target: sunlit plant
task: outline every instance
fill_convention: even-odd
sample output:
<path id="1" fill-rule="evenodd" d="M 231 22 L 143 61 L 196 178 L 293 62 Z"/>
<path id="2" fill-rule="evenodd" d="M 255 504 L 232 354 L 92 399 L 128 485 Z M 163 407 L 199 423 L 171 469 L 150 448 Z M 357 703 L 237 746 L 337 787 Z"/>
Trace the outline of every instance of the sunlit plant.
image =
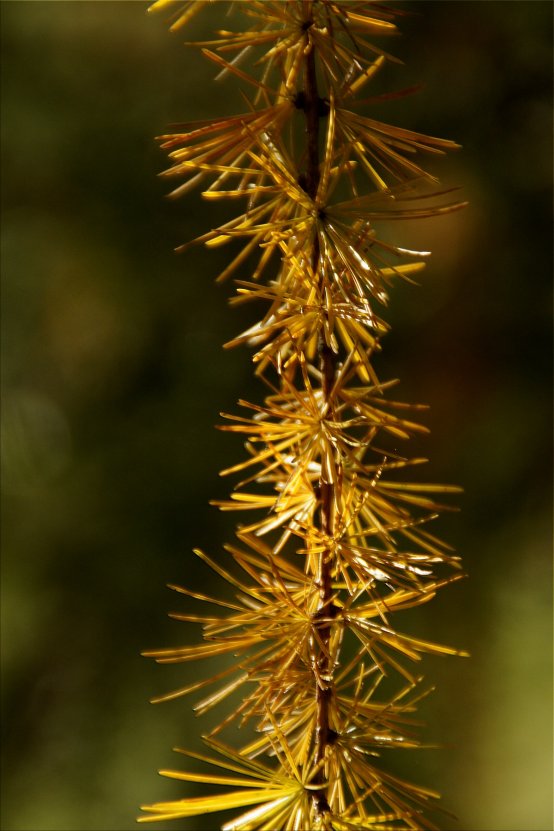
<path id="1" fill-rule="evenodd" d="M 426 603 L 442 588 L 461 576 L 459 559 L 427 526 L 446 506 L 437 500 L 458 488 L 412 482 L 408 471 L 425 460 L 405 455 L 404 441 L 426 429 L 412 419 L 422 405 L 407 405 L 388 397 L 394 382 L 380 382 L 373 361 L 388 327 L 382 316 L 391 283 L 420 273 L 430 252 L 406 249 L 393 241 L 389 222 L 445 215 L 461 207 L 421 165 L 421 156 L 457 148 L 455 143 L 384 123 L 371 117 L 372 105 L 405 93 L 370 95 L 373 78 L 392 57 L 381 47 L 382 39 L 397 32 L 398 10 L 361 0 L 248 0 L 234 5 L 238 30 L 221 29 L 213 39 L 199 44 L 205 57 L 244 85 L 244 113 L 184 124 L 161 140 L 173 163 L 166 175 L 177 180 L 177 196 L 201 183 L 205 200 L 232 200 L 239 205 L 236 217 L 195 240 L 210 248 L 235 241 L 234 254 L 219 279 L 235 276 L 238 302 L 264 303 L 262 319 L 228 344 L 253 346 L 256 372 L 267 389 L 263 403 L 240 402 L 244 414 L 228 416 L 222 429 L 244 435 L 247 458 L 223 472 L 243 478 L 220 509 L 247 512 L 223 565 L 197 550 L 198 557 L 236 591 L 232 600 L 175 587 L 210 611 L 172 616 L 203 627 L 203 643 L 146 652 L 162 664 L 229 656 L 213 675 L 168 694 L 165 699 L 203 690 L 196 713 L 229 703 L 218 724 L 205 738 L 207 754 L 180 751 L 206 764 L 206 772 L 163 771 L 165 775 L 191 783 L 220 786 L 219 792 L 145 806 L 141 821 L 189 817 L 234 809 L 238 813 L 221 827 L 227 831 L 432 829 L 436 827 L 428 816 L 439 794 L 387 772 L 379 756 L 384 748 L 417 748 L 412 714 L 424 693 L 418 666 L 422 653 L 461 654 L 458 650 L 399 632 L 400 611 Z M 172 30 L 179 30 L 207 3 L 157 0 L 150 9 L 173 12 Z"/>

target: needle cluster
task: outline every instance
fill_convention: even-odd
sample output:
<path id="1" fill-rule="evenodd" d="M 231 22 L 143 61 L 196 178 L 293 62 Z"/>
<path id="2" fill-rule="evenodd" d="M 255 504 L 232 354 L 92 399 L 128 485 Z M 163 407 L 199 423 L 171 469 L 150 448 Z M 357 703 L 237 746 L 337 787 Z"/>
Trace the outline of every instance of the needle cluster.
<path id="1" fill-rule="evenodd" d="M 389 398 L 393 382 L 380 382 L 373 363 L 388 325 L 382 318 L 391 284 L 421 271 L 430 252 L 409 250 L 392 241 L 389 222 L 447 214 L 461 207 L 421 165 L 421 157 L 457 148 L 455 143 L 384 123 L 368 115 L 374 103 L 400 94 L 367 96 L 375 75 L 391 57 L 379 44 L 397 31 L 398 10 L 362 0 L 254 0 L 236 5 L 237 31 L 220 30 L 215 39 L 198 44 L 207 58 L 246 86 L 244 113 L 177 126 L 178 131 L 160 138 L 173 163 L 165 175 L 176 179 L 175 196 L 201 183 L 204 199 L 236 201 L 237 216 L 195 240 L 210 248 L 234 241 L 232 259 L 219 278 L 235 277 L 238 292 L 233 301 L 263 303 L 262 319 L 229 343 L 253 346 L 253 362 L 267 392 L 262 404 L 241 401 L 242 415 L 228 414 L 222 429 L 244 436 L 247 457 L 222 473 L 241 475 L 229 500 L 218 503 L 222 510 L 247 512 L 227 550 L 228 568 L 197 551 L 199 558 L 236 590 L 232 601 L 173 586 L 211 611 L 172 617 L 203 626 L 203 640 L 196 645 L 146 652 L 162 664 L 226 657 L 213 674 L 162 698 L 205 690 L 195 709 L 200 714 L 232 698 L 231 709 L 206 739 L 207 755 L 180 751 L 207 764 L 205 773 L 162 771 L 169 777 L 220 787 L 218 793 L 145 806 L 142 821 L 189 817 L 233 809 L 240 812 L 223 826 L 224 831 L 338 831 L 436 828 L 426 814 L 439 795 L 387 772 L 379 757 L 385 748 L 417 748 L 412 712 L 424 692 L 418 667 L 422 653 L 463 654 L 456 650 L 397 631 L 398 612 L 430 601 L 441 588 L 462 576 L 458 557 L 427 526 L 446 506 L 440 500 L 458 488 L 412 482 L 410 470 L 426 460 L 404 453 L 405 440 L 426 430 L 414 420 L 422 405 L 408 405 Z M 157 0 L 150 9 L 174 11 L 172 30 L 182 28 L 207 3 Z M 222 740 L 223 732 L 250 724 L 254 729 L 239 750 Z"/>

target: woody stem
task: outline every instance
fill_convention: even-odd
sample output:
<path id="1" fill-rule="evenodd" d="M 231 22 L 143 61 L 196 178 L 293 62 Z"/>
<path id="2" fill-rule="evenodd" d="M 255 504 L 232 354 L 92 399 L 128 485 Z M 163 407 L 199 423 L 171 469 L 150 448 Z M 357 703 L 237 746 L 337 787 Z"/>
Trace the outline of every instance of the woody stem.
<path id="1" fill-rule="evenodd" d="M 319 554 L 316 578 L 319 594 L 318 606 L 314 621 L 317 633 L 313 640 L 314 654 L 314 671 L 316 679 L 316 730 L 315 765 L 320 768 L 316 784 L 321 783 L 321 788 L 313 792 L 313 803 L 317 815 L 321 817 L 330 811 L 326 793 L 324 763 L 328 746 L 333 734 L 330 724 L 330 707 L 333 695 L 330 649 L 332 626 L 332 560 L 330 551 L 326 549 Z M 306 173 L 306 191 L 312 199 L 316 200 L 320 176 L 319 131 L 321 104 L 318 92 L 315 51 L 312 43 L 306 57 L 304 95 L 304 106 L 306 121 L 306 144 L 307 150 Z M 319 342 L 320 366 L 322 382 L 323 409 L 332 419 L 332 405 L 331 394 L 336 372 L 336 357 L 320 333 Z M 325 481 L 320 474 L 319 488 L 320 496 L 320 524 L 322 533 L 326 536 L 332 536 L 334 499 L 333 484 Z M 319 238 L 316 232 L 314 236 L 311 263 L 314 275 L 318 275 L 321 289 L 320 256 Z M 305 27 L 309 37 L 309 30 L 313 24 L 312 1 L 306 2 Z"/>

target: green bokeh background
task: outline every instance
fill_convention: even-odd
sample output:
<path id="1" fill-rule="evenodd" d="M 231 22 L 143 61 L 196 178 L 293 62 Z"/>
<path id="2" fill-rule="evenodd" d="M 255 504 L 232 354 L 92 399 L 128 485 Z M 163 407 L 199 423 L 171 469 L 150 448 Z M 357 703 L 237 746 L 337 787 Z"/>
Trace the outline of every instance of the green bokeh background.
<path id="1" fill-rule="evenodd" d="M 228 310 L 229 286 L 216 287 L 212 279 L 227 259 L 226 249 L 175 256 L 172 248 L 218 221 L 196 193 L 177 203 L 163 199 L 168 184 L 156 177 L 165 160 L 152 139 L 171 123 L 241 109 L 233 81 L 213 83 L 214 70 L 138 2 L 13 2 L 1 3 L 3 72 L 2 399 L 3 831 L 122 831 L 133 828 L 139 803 L 181 797 L 187 786 L 157 778 L 155 769 L 179 764 L 172 745 L 197 746 L 202 727 L 191 714 L 189 699 L 153 706 L 147 698 L 186 682 L 199 668 L 158 667 L 138 655 L 142 648 L 174 644 L 194 636 L 164 615 L 184 604 L 164 587 L 168 581 L 204 587 L 207 579 L 190 552 L 194 545 L 216 554 L 232 533 L 232 519 L 207 504 L 228 491 L 217 470 L 241 458 L 240 443 L 212 429 L 220 410 L 234 410 L 237 397 L 259 398 L 246 349 L 225 353 L 220 345 L 242 329 L 253 311 Z M 422 94 L 384 107 L 378 115 L 405 126 L 459 140 L 465 150 L 432 165 L 445 183 L 461 185 L 469 210 L 403 229 L 401 243 L 416 243 L 435 252 L 419 287 L 397 286 L 388 315 L 393 327 L 377 365 L 382 379 L 400 376 L 399 397 L 430 403 L 430 437 L 413 448 L 433 459 L 421 477 L 463 484 L 462 513 L 443 519 L 440 530 L 463 555 L 470 578 L 445 591 L 430 607 L 405 615 L 405 628 L 469 649 L 473 659 L 426 660 L 425 671 L 438 689 L 423 705 L 427 737 L 446 743 L 446 749 L 408 754 L 399 769 L 443 792 L 445 805 L 460 817 L 440 826 L 470 831 L 551 831 L 552 736 L 551 365 L 552 4 L 548 2 L 419 2 L 401 4 L 415 14 L 403 21 L 404 36 L 389 46 L 407 65 L 386 68 L 382 83 L 391 90 L 423 82 Z M 222 8 L 207 13 L 186 35 L 195 36 L 216 24 Z M 215 828 L 196 820 L 158 828 Z"/>

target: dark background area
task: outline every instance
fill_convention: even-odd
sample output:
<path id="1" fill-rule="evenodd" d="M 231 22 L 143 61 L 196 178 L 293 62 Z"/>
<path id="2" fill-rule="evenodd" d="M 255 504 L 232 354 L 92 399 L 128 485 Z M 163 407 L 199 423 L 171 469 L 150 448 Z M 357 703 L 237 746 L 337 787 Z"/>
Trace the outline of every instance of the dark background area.
<path id="1" fill-rule="evenodd" d="M 197 546 L 216 556 L 232 535 L 233 519 L 207 504 L 227 494 L 229 483 L 217 471 L 241 458 L 240 442 L 212 429 L 221 410 L 234 411 L 238 397 L 260 399 L 246 350 L 223 351 L 220 345 L 241 330 L 250 312 L 228 309 L 229 285 L 214 286 L 213 278 L 226 262 L 227 249 L 173 255 L 173 247 L 213 226 L 213 211 L 194 193 L 178 203 L 163 199 L 168 184 L 156 176 L 166 162 L 153 140 L 170 122 L 243 110 L 232 79 L 213 84 L 214 68 L 181 44 L 216 26 L 221 9 L 207 11 L 182 37 L 169 35 L 163 17 L 147 17 L 145 2 L 18 2 L 2 2 L 2 490 L 3 788 L 1 828 L 7 831 L 124 831 L 133 828 L 138 804 L 185 796 L 188 786 L 156 778 L 155 769 L 180 765 L 172 745 L 196 746 L 205 725 L 193 719 L 190 699 L 154 706 L 147 700 L 202 671 L 200 667 L 159 667 L 139 656 L 141 649 L 191 641 L 195 636 L 165 616 L 184 604 L 164 587 L 169 581 L 203 586 L 207 578 L 190 551 Z M 462 484 L 461 512 L 441 520 L 440 532 L 462 553 L 469 578 L 448 589 L 425 609 L 405 613 L 404 627 L 471 650 L 472 659 L 425 660 L 424 672 L 438 690 L 422 704 L 426 738 L 446 744 L 442 750 L 407 752 L 403 772 L 444 792 L 444 805 L 460 817 L 442 824 L 463 831 L 548 831 L 552 829 L 551 283 L 552 279 L 552 5 L 548 2 L 421 2 L 400 4 L 416 14 L 402 21 L 403 36 L 387 47 L 406 64 L 387 67 L 381 82 L 391 90 L 423 82 L 422 93 L 380 109 L 378 118 L 461 142 L 464 150 L 432 164 L 446 186 L 459 185 L 471 205 L 463 212 L 398 229 L 400 244 L 426 246 L 435 252 L 419 286 L 398 285 L 387 316 L 393 326 L 376 366 L 382 378 L 401 377 L 397 397 L 430 404 L 430 436 L 413 450 L 432 459 L 421 478 Z M 196 820 L 157 827 L 197 829 Z"/>

